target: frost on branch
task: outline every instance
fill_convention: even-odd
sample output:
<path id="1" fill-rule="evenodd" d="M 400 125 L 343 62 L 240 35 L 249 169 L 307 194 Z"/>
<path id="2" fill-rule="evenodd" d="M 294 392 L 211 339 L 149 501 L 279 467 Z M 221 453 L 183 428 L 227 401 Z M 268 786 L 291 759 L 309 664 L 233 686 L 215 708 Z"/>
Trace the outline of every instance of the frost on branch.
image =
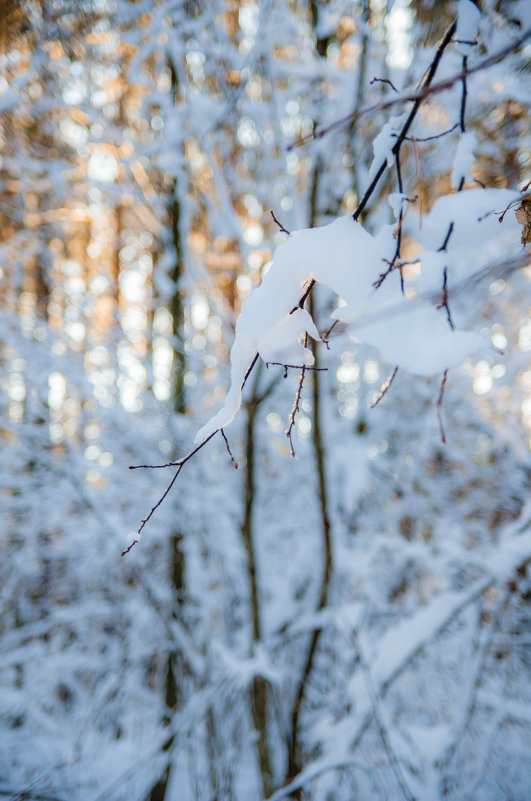
<path id="1" fill-rule="evenodd" d="M 306 366 L 312 366 L 314 356 L 300 343 L 306 333 L 317 339 L 319 335 L 310 315 L 298 306 L 304 287 L 313 280 L 328 287 L 339 296 L 341 302 L 331 317 L 346 323 L 355 323 L 354 332 L 356 336 L 378 348 L 382 355 L 392 363 L 420 375 L 431 375 L 458 364 L 487 341 L 476 333 L 450 330 L 443 314 L 432 300 L 411 301 L 396 295 L 396 288 L 389 283 L 376 290 L 373 283 L 380 273 L 383 261 L 391 259 L 395 248 L 394 226 L 383 226 L 374 237 L 349 216 L 338 219 L 326 226 L 294 232 L 276 251 L 273 264 L 258 287 L 243 304 L 231 353 L 231 385 L 222 408 L 197 434 L 195 442 L 200 442 L 217 430 L 231 423 L 240 407 L 242 387 L 249 365 L 258 353 L 265 362 L 295 363 Z M 441 209 L 434 209 L 433 226 L 440 224 Z M 476 216 L 477 199 L 471 206 Z"/>

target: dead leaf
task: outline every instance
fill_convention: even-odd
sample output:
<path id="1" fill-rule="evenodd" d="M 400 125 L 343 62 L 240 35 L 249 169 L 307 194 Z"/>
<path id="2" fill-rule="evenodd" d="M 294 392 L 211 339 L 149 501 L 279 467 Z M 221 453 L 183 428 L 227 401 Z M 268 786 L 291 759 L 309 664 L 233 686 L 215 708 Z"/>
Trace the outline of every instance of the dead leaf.
<path id="1" fill-rule="evenodd" d="M 523 226 L 522 237 L 521 241 L 524 244 L 531 242 L 531 198 L 524 198 L 515 213 L 517 221 Z"/>

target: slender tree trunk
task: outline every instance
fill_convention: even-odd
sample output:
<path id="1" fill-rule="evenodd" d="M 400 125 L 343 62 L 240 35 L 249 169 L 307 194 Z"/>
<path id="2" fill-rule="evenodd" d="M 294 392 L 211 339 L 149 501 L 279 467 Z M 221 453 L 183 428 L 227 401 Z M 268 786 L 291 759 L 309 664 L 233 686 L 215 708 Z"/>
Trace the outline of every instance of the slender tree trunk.
<path id="1" fill-rule="evenodd" d="M 312 441 L 315 463 L 319 505 L 320 528 L 322 548 L 322 567 L 319 596 L 316 606 L 317 611 L 324 609 L 327 605 L 333 568 L 332 544 L 328 502 L 325 450 L 322 431 L 322 397 L 321 374 L 317 368 L 312 374 Z M 290 736 L 288 744 L 288 769 L 287 782 L 291 781 L 300 772 L 302 765 L 300 738 L 300 716 L 309 679 L 312 672 L 322 629 L 314 629 L 308 648 L 305 661 L 297 689 L 291 715 Z M 319 157 L 314 166 L 310 199 L 310 227 L 314 227 L 317 222 L 319 183 L 323 166 Z M 315 361 L 314 366 L 319 369 L 320 359 L 318 343 L 312 339 L 311 346 Z M 311 317 L 315 320 L 315 291 L 310 295 L 309 310 Z M 298 800 L 302 798 L 302 790 L 298 789 L 291 795 Z"/>
<path id="2" fill-rule="evenodd" d="M 181 534 L 175 533 L 170 540 L 170 574 L 173 592 L 173 616 L 177 617 L 181 615 L 184 604 L 185 576 L 185 563 L 181 545 Z M 180 699 L 180 692 L 178 677 L 184 672 L 179 662 L 179 655 L 174 651 L 169 651 L 167 655 L 165 685 L 165 705 L 166 709 L 162 722 L 166 726 L 171 723 L 172 715 L 178 707 Z M 166 801 L 169 782 L 173 764 L 169 762 L 162 774 L 146 797 L 146 801 Z M 162 746 L 162 752 L 169 752 L 174 742 L 174 735 L 170 735 Z"/>
<path id="3" fill-rule="evenodd" d="M 181 286 L 184 271 L 183 258 L 183 250 L 180 226 L 181 209 L 178 194 L 178 179 L 174 178 L 171 195 L 170 204 L 171 233 L 174 252 L 174 264 L 170 275 L 173 286 L 173 291 L 170 301 L 170 311 L 172 318 L 172 349 L 173 353 L 172 368 L 172 394 L 174 411 L 178 413 L 184 413 L 186 409 L 184 377 L 185 369 L 184 329 L 184 309 Z M 176 101 L 178 93 L 178 78 L 174 65 L 170 61 L 170 68 L 174 101 Z"/>
<path id="4" fill-rule="evenodd" d="M 177 180 L 174 178 L 169 208 L 170 214 L 171 240 L 174 250 L 174 265 L 171 272 L 171 277 L 173 284 L 173 293 L 170 299 L 169 308 L 172 318 L 172 348 L 173 352 L 172 375 L 172 385 L 173 408 L 176 413 L 185 413 L 184 378 L 185 357 L 184 352 L 184 315 L 180 284 L 183 272 L 181 231 L 180 233 L 180 206 L 177 193 Z M 185 556 L 182 547 L 182 534 L 177 531 L 170 538 L 170 578 L 173 595 L 173 614 L 175 618 L 182 616 L 185 600 L 186 577 L 185 572 Z M 184 668 L 180 663 L 178 653 L 170 651 L 167 657 L 165 687 L 165 700 L 166 712 L 162 723 L 168 725 L 180 702 L 179 678 L 184 679 Z M 165 770 L 148 795 L 145 801 L 166 801 L 172 766 L 171 760 Z M 174 66 L 170 63 L 174 101 L 177 97 L 178 87 L 177 76 Z M 174 734 L 163 745 L 163 751 L 170 751 L 174 741 Z"/>
<path id="5" fill-rule="evenodd" d="M 260 607 L 255 547 L 254 542 L 254 505 L 256 496 L 255 475 L 255 430 L 258 412 L 260 406 L 268 392 L 258 396 L 257 390 L 261 372 L 258 368 L 251 396 L 246 405 L 247 421 L 245 433 L 246 439 L 246 456 L 244 502 L 244 514 L 241 530 L 246 554 L 252 624 L 253 649 L 261 640 Z M 251 714 L 257 737 L 257 752 L 264 797 L 268 797 L 273 789 L 271 757 L 268 736 L 268 698 L 267 683 L 263 677 L 257 675 L 253 680 L 250 690 L 250 698 Z"/>
<path id="6" fill-rule="evenodd" d="M 358 64 L 356 94 L 353 112 L 357 112 L 362 108 L 365 92 L 366 70 L 368 57 L 369 43 L 369 37 L 364 29 L 361 39 L 361 51 Z M 356 204 L 359 200 L 360 194 L 358 167 L 358 159 L 361 158 L 356 147 L 356 129 L 357 121 L 354 117 L 352 121 L 348 127 L 349 141 L 348 145 L 352 162 L 352 175 L 353 181 L 352 185 L 356 198 Z M 366 0 L 362 14 L 362 21 L 367 25 L 370 19 L 370 0 Z"/>

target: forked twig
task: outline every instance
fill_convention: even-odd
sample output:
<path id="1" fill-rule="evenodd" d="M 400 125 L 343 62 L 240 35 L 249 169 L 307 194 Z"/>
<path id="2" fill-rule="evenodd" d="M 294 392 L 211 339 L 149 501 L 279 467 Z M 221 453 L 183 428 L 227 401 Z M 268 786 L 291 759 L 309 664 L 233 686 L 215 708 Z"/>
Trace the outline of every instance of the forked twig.
<path id="1" fill-rule="evenodd" d="M 290 444 L 290 449 L 291 455 L 294 459 L 296 455 L 293 444 L 292 433 L 295 423 L 296 416 L 300 409 L 300 402 L 306 371 L 307 369 L 304 365 L 301 370 L 299 384 L 290 414 L 289 419 L 289 424 L 288 428 L 285 432 Z M 304 347 L 307 347 L 308 334 L 305 334 Z"/>
<path id="2" fill-rule="evenodd" d="M 134 546 L 139 542 L 142 530 L 165 499 L 172 488 L 184 465 L 214 437 L 218 433 L 219 429 L 212 433 L 184 457 L 176 462 L 172 462 L 162 465 L 134 465 L 129 467 L 129 469 L 156 469 L 173 466 L 178 466 L 175 474 L 162 495 L 157 502 L 151 509 L 147 516 L 142 520 L 137 532 L 137 536 L 125 550 L 121 554 L 122 557 L 129 553 Z"/>

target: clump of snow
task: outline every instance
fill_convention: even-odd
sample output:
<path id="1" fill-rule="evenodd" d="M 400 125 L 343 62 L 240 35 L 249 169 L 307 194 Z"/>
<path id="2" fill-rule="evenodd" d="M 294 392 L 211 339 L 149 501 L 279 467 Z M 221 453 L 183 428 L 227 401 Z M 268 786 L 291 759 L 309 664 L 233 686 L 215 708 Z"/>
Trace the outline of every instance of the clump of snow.
<path id="1" fill-rule="evenodd" d="M 464 56 L 468 55 L 476 40 L 481 13 L 475 3 L 470 0 L 459 0 L 457 7 L 457 27 L 456 31 L 457 49 Z"/>
<path id="2" fill-rule="evenodd" d="M 395 192 L 391 193 L 387 196 L 387 201 L 393 212 L 395 218 L 398 218 L 403 204 L 406 199 L 405 193 Z"/>
<path id="3" fill-rule="evenodd" d="M 443 196 L 438 199 L 429 213 L 422 218 L 422 226 L 416 230 L 412 230 L 415 212 L 408 217 L 410 229 L 421 244 L 428 248 L 432 248 L 434 243 L 443 242 L 451 222 L 454 226 L 448 249 L 465 248 L 472 252 L 478 250 L 478 244 L 484 245 L 488 240 L 496 241 L 500 238 L 501 230 L 496 212 L 500 213 L 512 202 L 521 196 L 515 190 L 474 188 L 463 190 L 457 194 Z M 506 215 L 503 226 L 503 231 L 518 233 L 518 225 Z"/>
<path id="4" fill-rule="evenodd" d="M 398 116 L 391 117 L 387 123 L 383 126 L 381 131 L 375 138 L 372 145 L 374 156 L 369 169 L 369 183 L 374 178 L 383 161 L 387 161 L 387 167 L 392 166 L 394 160 L 393 158 L 392 149 L 396 143 L 397 137 L 401 130 L 406 119 L 406 114 Z"/>
<path id="5" fill-rule="evenodd" d="M 314 360 L 312 353 L 299 342 L 305 333 L 309 334 L 315 339 L 321 338 L 308 312 L 302 309 L 298 309 L 292 313 L 286 314 L 260 341 L 257 346 L 258 353 L 265 362 L 279 362 L 283 364 L 299 364 L 312 365 Z"/>
<path id="6" fill-rule="evenodd" d="M 380 310 L 373 323 L 364 323 L 362 319 L 354 328 L 356 335 L 366 342 L 376 347 L 387 361 L 418 375 L 427 376 L 442 372 L 447 368 L 457 366 L 469 355 L 480 347 L 489 345 L 489 340 L 477 333 L 453 330 L 449 327 L 445 314 L 428 303 L 405 300 Z"/>
<path id="7" fill-rule="evenodd" d="M 265 362 L 273 361 L 310 366 L 313 362 L 313 355 L 302 343 L 305 334 L 320 338 L 309 313 L 297 307 L 304 288 L 312 279 L 327 286 L 339 296 L 341 302 L 331 316 L 346 323 L 356 321 L 356 335 L 377 347 L 388 361 L 420 375 L 430 375 L 457 364 L 486 341 L 480 335 L 450 330 L 444 313 L 426 302 L 396 301 L 395 289 L 389 281 L 376 291 L 373 284 L 385 266 L 384 260 L 391 258 L 395 245 L 392 226 L 384 226 L 375 237 L 348 215 L 322 227 L 295 232 L 277 248 L 272 266 L 264 277 L 262 283 L 244 302 L 236 327 L 235 339 L 231 351 L 231 385 L 223 406 L 196 435 L 196 442 L 200 442 L 218 429 L 232 422 L 241 404 L 242 387 L 248 368 L 258 353 Z"/>
<path id="8" fill-rule="evenodd" d="M 343 217 L 326 226 L 293 232 L 276 250 L 273 263 L 261 283 L 244 302 L 236 326 L 235 339 L 231 351 L 231 386 L 222 409 L 197 433 L 196 442 L 200 442 L 214 431 L 231 423 L 241 404 L 241 388 L 247 370 L 255 355 L 261 352 L 266 361 L 281 361 L 276 357 L 281 350 L 293 357 L 290 362 L 311 366 L 313 357 L 310 351 L 301 347 L 298 341 L 305 332 L 316 337 L 317 331 L 308 314 L 299 311 L 290 314 L 298 305 L 304 286 L 313 279 L 330 286 L 341 296 L 354 283 L 359 292 L 366 292 L 371 283 L 360 263 L 370 248 L 373 239 L 352 217 Z M 287 316 L 294 317 L 296 321 L 287 321 Z"/>
<path id="9" fill-rule="evenodd" d="M 457 147 L 453 165 L 451 180 L 452 187 L 459 187 L 462 178 L 470 183 L 474 180 L 471 174 L 471 168 L 475 159 L 474 152 L 477 145 L 477 138 L 475 132 L 463 132 L 461 136 Z"/>

